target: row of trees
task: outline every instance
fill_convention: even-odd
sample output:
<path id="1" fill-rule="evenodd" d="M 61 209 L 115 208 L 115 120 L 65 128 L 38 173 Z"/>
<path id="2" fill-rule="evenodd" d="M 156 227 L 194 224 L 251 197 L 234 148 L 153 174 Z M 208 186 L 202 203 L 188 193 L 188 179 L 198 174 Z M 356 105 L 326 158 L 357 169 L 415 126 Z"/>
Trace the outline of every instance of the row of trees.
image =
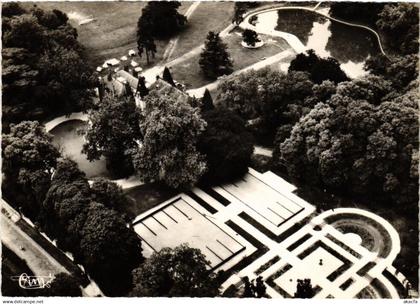
<path id="1" fill-rule="evenodd" d="M 59 10 L 45 11 L 35 6 L 27 10 L 17 3 L 9 2 L 2 5 L 2 52 L 3 62 L 2 66 L 3 100 L 3 129 L 7 130 L 9 123 L 14 122 L 19 122 L 26 119 L 42 119 L 49 115 L 83 109 L 89 103 L 93 94 L 91 89 L 96 86 L 96 78 L 91 74 L 90 69 L 83 56 L 83 49 L 77 40 L 77 32 L 68 22 L 67 16 Z"/>
<path id="2" fill-rule="evenodd" d="M 113 183 L 103 180 L 95 181 L 91 187 L 84 174 L 79 170 L 74 162 L 66 159 L 58 159 L 59 153 L 51 143 L 51 139 L 39 123 L 26 121 L 16 125 L 11 125 L 10 133 L 3 135 L 2 146 L 3 171 L 4 177 L 2 186 L 3 194 L 16 207 L 38 224 L 39 228 L 52 238 L 57 240 L 59 247 L 72 253 L 77 263 L 82 264 L 88 272 L 110 295 L 123 293 L 131 288 L 131 270 L 139 265 L 142 260 L 140 240 L 132 229 L 128 228 L 120 213 L 115 210 L 119 204 L 124 204 L 125 198 L 121 190 Z M 118 276 L 118 280 L 114 280 L 114 276 Z"/>

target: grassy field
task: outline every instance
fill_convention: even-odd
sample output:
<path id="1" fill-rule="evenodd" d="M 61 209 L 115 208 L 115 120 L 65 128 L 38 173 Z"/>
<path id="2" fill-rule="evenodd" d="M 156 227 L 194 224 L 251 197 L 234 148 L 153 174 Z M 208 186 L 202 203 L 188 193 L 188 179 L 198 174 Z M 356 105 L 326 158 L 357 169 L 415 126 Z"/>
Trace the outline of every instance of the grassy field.
<path id="1" fill-rule="evenodd" d="M 136 33 L 137 21 L 141 14 L 141 10 L 148 3 L 144 1 L 128 2 L 111 1 L 101 2 L 64 2 L 36 2 L 37 6 L 46 9 L 58 9 L 64 12 L 69 16 L 71 24 L 77 29 L 79 36 L 79 40 L 86 48 L 88 57 L 93 65 L 100 65 L 106 60 L 112 58 L 118 58 L 127 54 L 128 49 L 133 49 L 137 52 Z M 167 40 L 155 41 L 158 52 L 157 51 L 155 62 L 160 60 L 168 41 Z M 184 14 L 192 2 L 182 2 L 179 12 Z M 79 21 L 93 17 L 94 21 L 83 25 L 79 25 Z M 141 65 L 146 66 L 146 58 L 138 59 Z"/>
<path id="2" fill-rule="evenodd" d="M 170 59 L 176 58 L 196 47 L 204 43 L 206 37 L 209 31 L 219 32 L 228 26 L 231 22 L 233 14 L 234 2 L 212 2 L 201 2 L 191 16 L 188 22 L 188 26 L 178 35 L 178 43 L 171 56 Z"/>
<path id="3" fill-rule="evenodd" d="M 227 44 L 227 49 L 233 61 L 233 67 L 234 71 L 242 69 L 259 61 L 263 58 L 272 56 L 289 48 L 288 44 L 280 38 L 273 38 L 261 35 L 261 38 L 266 42 L 265 45 L 257 49 L 250 49 L 242 47 L 241 43 L 242 39 L 241 32 L 240 30 L 235 30 L 229 35 L 223 38 L 223 42 Z M 198 62 L 201 54 L 198 54 L 188 60 L 180 63 L 171 67 L 171 72 L 174 79 L 186 85 L 187 89 L 198 88 L 214 81 L 206 78 L 202 73 Z"/>
<path id="4" fill-rule="evenodd" d="M 177 194 L 177 192 L 161 184 L 155 183 L 146 184 L 129 189 L 124 192 L 128 198 L 129 204 L 122 209 L 129 217 L 133 219 L 140 214 L 169 199 Z"/>

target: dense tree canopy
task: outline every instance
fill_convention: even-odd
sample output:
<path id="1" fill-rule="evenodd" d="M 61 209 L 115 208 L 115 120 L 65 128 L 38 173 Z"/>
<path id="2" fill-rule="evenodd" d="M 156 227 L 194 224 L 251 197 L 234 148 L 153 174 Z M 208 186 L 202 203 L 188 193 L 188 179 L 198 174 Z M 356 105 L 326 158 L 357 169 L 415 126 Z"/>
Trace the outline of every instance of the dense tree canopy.
<path id="1" fill-rule="evenodd" d="M 122 216 L 113 210 L 98 202 L 106 201 L 109 207 L 111 199 L 115 204 L 123 201 L 121 190 L 114 184 L 103 180 L 95 181 L 91 188 L 84 174 L 77 168 L 77 164 L 70 160 L 64 159 L 58 163 L 52 179 L 51 186 L 42 207 L 40 220 L 42 230 L 46 232 L 51 238 L 56 239 L 60 248 L 72 252 L 77 262 L 81 263 L 89 273 L 108 295 L 124 295 L 131 286 L 131 270 L 139 265 L 142 260 L 140 240 L 134 231 L 128 228 Z M 118 277 L 118 282 L 115 281 L 114 277 Z"/>
<path id="2" fill-rule="evenodd" d="M 290 62 L 289 71 L 300 71 L 309 72 L 311 80 L 315 83 L 319 84 L 326 80 L 329 80 L 337 83 L 348 80 L 348 78 L 344 71 L 340 67 L 339 62 L 335 59 L 331 57 L 325 59 L 320 57 L 316 55 L 314 50 L 309 50 L 307 54 L 303 53 L 298 54 L 295 59 Z"/>
<path id="3" fill-rule="evenodd" d="M 76 163 L 68 159 L 61 159 L 58 163 L 51 182 L 51 186 L 49 189 L 40 211 L 40 221 L 42 230 L 53 239 L 56 239 L 59 246 L 64 249 L 73 252 L 76 258 L 80 258 L 80 250 L 79 246 L 81 234 L 80 233 L 86 219 L 86 209 L 92 200 L 88 181 L 84 173 L 79 170 Z"/>
<path id="4" fill-rule="evenodd" d="M 417 54 L 411 54 L 403 56 L 386 56 L 379 54 L 377 56 L 371 57 L 366 61 L 365 65 L 365 69 L 372 73 L 376 75 L 380 75 L 391 82 L 394 87 L 398 90 L 400 90 L 406 86 L 412 81 L 418 77 L 418 64 L 419 62 Z"/>
<path id="5" fill-rule="evenodd" d="M 184 187 L 188 187 L 196 183 L 206 169 L 206 165 L 203 159 L 203 155 L 197 151 L 196 146 L 199 136 L 205 128 L 205 121 L 201 119 L 198 109 L 191 107 L 187 101 L 181 98 L 177 99 L 171 95 L 152 92 L 146 97 L 146 105 L 140 125 L 143 136 L 143 140 L 136 154 L 133 158 L 135 168 L 140 177 L 146 181 L 163 181 L 168 185 L 174 188 Z"/>
<path id="6" fill-rule="evenodd" d="M 418 93 L 415 87 L 399 96 L 391 95 L 383 97 L 388 87 L 385 82 L 375 88 L 368 85 L 364 88 L 359 85 L 365 81 L 359 80 L 352 85 L 344 83 L 337 88 L 337 93 L 324 103 L 318 103 L 313 110 L 299 121 L 294 128 L 289 138 L 280 144 L 281 160 L 286 163 L 289 174 L 309 182 L 354 194 L 361 194 L 391 202 L 399 203 L 401 208 L 412 208 L 418 202 L 418 173 L 417 169 L 418 161 Z"/>
<path id="7" fill-rule="evenodd" d="M 211 79 L 215 79 L 220 76 L 229 74 L 233 71 L 232 68 L 232 61 L 228 52 L 226 44 L 222 42 L 221 38 L 219 37 L 219 33 L 215 33 L 210 31 L 207 36 L 202 53 L 200 55 L 199 64 L 202 70 L 203 74 L 207 77 Z"/>
<path id="8" fill-rule="evenodd" d="M 218 102 L 239 115 L 244 119 L 253 121 L 254 129 L 258 136 L 265 135 L 272 139 L 277 128 L 280 126 L 289 125 L 288 129 L 307 111 L 314 101 L 307 99 L 313 95 L 312 91 L 313 83 L 309 78 L 307 73 L 290 71 L 288 75 L 268 69 L 263 69 L 258 71 L 251 71 L 229 79 L 221 83 L 219 87 L 219 91 Z"/>
<path id="9" fill-rule="evenodd" d="M 216 297 L 219 293 L 219 284 L 216 279 L 216 275 L 209 270 L 210 262 L 206 260 L 204 256 L 199 249 L 190 248 L 184 244 L 173 249 L 169 248 L 164 248 L 155 253 L 138 268 L 133 271 L 134 288 L 132 292 L 132 296 L 145 297 L 159 296 L 160 297 Z"/>
<path id="10" fill-rule="evenodd" d="M 341 82 L 336 88 L 336 93 L 342 96 L 348 97 L 354 100 L 360 100 L 367 101 L 372 104 L 380 104 L 384 98 L 394 90 L 390 82 L 379 76 L 372 75 L 368 75 L 362 78 L 357 78 L 351 81 Z"/>
<path id="11" fill-rule="evenodd" d="M 386 5 L 379 15 L 379 20 L 377 21 L 377 25 L 387 36 L 387 41 L 393 49 L 402 54 L 418 54 L 419 44 L 418 40 L 419 34 L 419 9 L 415 3 L 394 3 Z"/>
<path id="12" fill-rule="evenodd" d="M 135 104 L 133 96 L 117 96 L 110 94 L 105 94 L 100 104 L 96 109 L 92 109 L 89 114 L 90 126 L 85 136 L 85 142 L 82 152 L 86 154 L 89 160 L 99 159 L 101 156 L 105 156 L 107 161 L 107 168 L 114 177 L 118 178 L 130 175 L 133 171 L 131 160 L 131 150 L 137 148 L 137 142 L 141 137 L 139 125 L 139 112 Z"/>
<path id="13" fill-rule="evenodd" d="M 27 119 L 40 119 L 48 115 L 78 110 L 88 105 L 93 94 L 92 88 L 96 85 L 96 78 L 92 74 L 82 55 L 82 48 L 77 41 L 77 31 L 67 23 L 68 18 L 65 14 L 57 10 L 45 11 L 35 7 L 28 11 L 22 8 L 18 3 L 5 3 L 2 8 L 6 14 L 2 17 L 3 69 L 2 73 L 3 79 L 3 124 L 7 130 L 9 122 L 17 122 Z"/>
<path id="14" fill-rule="evenodd" d="M 41 204 L 48 190 L 50 184 L 51 174 L 56 164 L 56 159 L 59 155 L 58 150 L 51 144 L 51 137 L 38 122 L 25 121 L 16 125 L 11 125 L 10 133 L 2 135 L 2 171 L 4 175 L 2 182 L 3 195 L 13 200 L 11 202 L 22 209 L 25 214 L 33 219 L 36 219 Z"/>
<path id="15" fill-rule="evenodd" d="M 203 118 L 207 124 L 206 130 L 201 134 L 198 146 L 199 151 L 205 155 L 208 169 L 206 173 L 203 177 L 203 180 L 210 183 L 220 183 L 230 181 L 241 176 L 247 172 L 253 150 L 253 136 L 246 130 L 245 123 L 240 117 L 228 110 L 224 109 L 215 109 L 203 113 Z"/>
<path id="16" fill-rule="evenodd" d="M 142 14 L 138 21 L 138 28 L 139 34 L 144 34 L 146 31 L 152 38 L 166 38 L 176 33 L 184 26 L 187 21 L 185 16 L 181 15 L 177 10 L 181 5 L 181 3 L 177 1 L 150 1 L 142 10 Z"/>
<path id="17" fill-rule="evenodd" d="M 107 208 L 119 211 L 125 206 L 127 205 L 127 199 L 123 192 L 122 188 L 115 183 L 108 180 L 104 178 L 96 178 L 91 185 L 91 190 L 93 197 L 95 201 L 100 203 L 107 207 Z"/>

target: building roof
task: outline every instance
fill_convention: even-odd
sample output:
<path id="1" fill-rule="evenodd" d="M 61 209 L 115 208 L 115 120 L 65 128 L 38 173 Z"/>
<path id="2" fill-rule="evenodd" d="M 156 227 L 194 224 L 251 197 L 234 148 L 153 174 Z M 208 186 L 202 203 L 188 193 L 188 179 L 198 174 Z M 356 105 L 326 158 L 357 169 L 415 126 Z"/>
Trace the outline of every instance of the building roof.
<path id="1" fill-rule="evenodd" d="M 169 95 L 173 97 L 177 100 L 188 101 L 190 98 L 190 96 L 184 92 L 175 87 L 174 87 L 165 81 L 161 79 L 157 79 L 149 88 L 150 91 L 154 91 L 158 93 L 160 95 L 164 94 L 165 95 Z"/>
<path id="2" fill-rule="evenodd" d="M 129 73 L 123 70 L 119 70 L 121 71 L 117 71 L 116 74 L 117 77 L 121 77 L 125 79 L 130 85 L 133 88 L 134 92 L 137 88 L 138 83 L 138 79 Z"/>

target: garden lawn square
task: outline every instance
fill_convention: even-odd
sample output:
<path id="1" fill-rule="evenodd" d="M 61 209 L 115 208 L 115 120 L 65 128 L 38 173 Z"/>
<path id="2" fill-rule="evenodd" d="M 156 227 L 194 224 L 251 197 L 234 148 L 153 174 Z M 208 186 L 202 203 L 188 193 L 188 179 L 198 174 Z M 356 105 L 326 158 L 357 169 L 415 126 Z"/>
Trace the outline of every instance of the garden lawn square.
<path id="1" fill-rule="evenodd" d="M 274 281 L 275 283 L 287 292 L 292 297 L 296 291 L 297 281 L 298 279 L 302 279 L 309 278 L 312 282 L 312 286 L 315 286 L 318 278 L 325 278 L 341 266 L 343 262 L 334 256 L 322 247 L 319 247 L 316 249 L 303 259 L 301 263 L 287 271 Z M 319 264 L 321 258 L 322 260 L 322 265 Z"/>
<path id="2" fill-rule="evenodd" d="M 276 189 L 257 178 L 252 174 L 248 174 L 240 180 L 234 183 L 222 186 L 221 187 L 232 196 L 251 209 L 265 220 L 277 227 L 288 221 L 306 208 L 299 201 L 290 196 L 288 197 L 281 192 L 282 189 Z"/>
<path id="3" fill-rule="evenodd" d="M 163 203 L 162 206 L 133 223 L 135 232 L 140 236 L 147 246 L 157 251 L 165 247 L 173 248 L 181 244 L 186 243 L 191 247 L 200 249 L 201 251 L 211 263 L 211 268 L 216 268 L 246 248 L 212 220 L 210 216 L 199 210 L 200 206 L 193 200 L 186 196 L 182 196 L 171 200 L 173 201 Z"/>
<path id="4" fill-rule="evenodd" d="M 302 260 L 305 265 L 306 265 L 306 269 L 314 269 L 313 273 L 321 275 L 326 277 L 340 267 L 343 263 L 342 261 L 334 256 L 323 248 L 319 247 Z M 322 265 L 320 265 L 320 261 L 322 258 Z"/>

